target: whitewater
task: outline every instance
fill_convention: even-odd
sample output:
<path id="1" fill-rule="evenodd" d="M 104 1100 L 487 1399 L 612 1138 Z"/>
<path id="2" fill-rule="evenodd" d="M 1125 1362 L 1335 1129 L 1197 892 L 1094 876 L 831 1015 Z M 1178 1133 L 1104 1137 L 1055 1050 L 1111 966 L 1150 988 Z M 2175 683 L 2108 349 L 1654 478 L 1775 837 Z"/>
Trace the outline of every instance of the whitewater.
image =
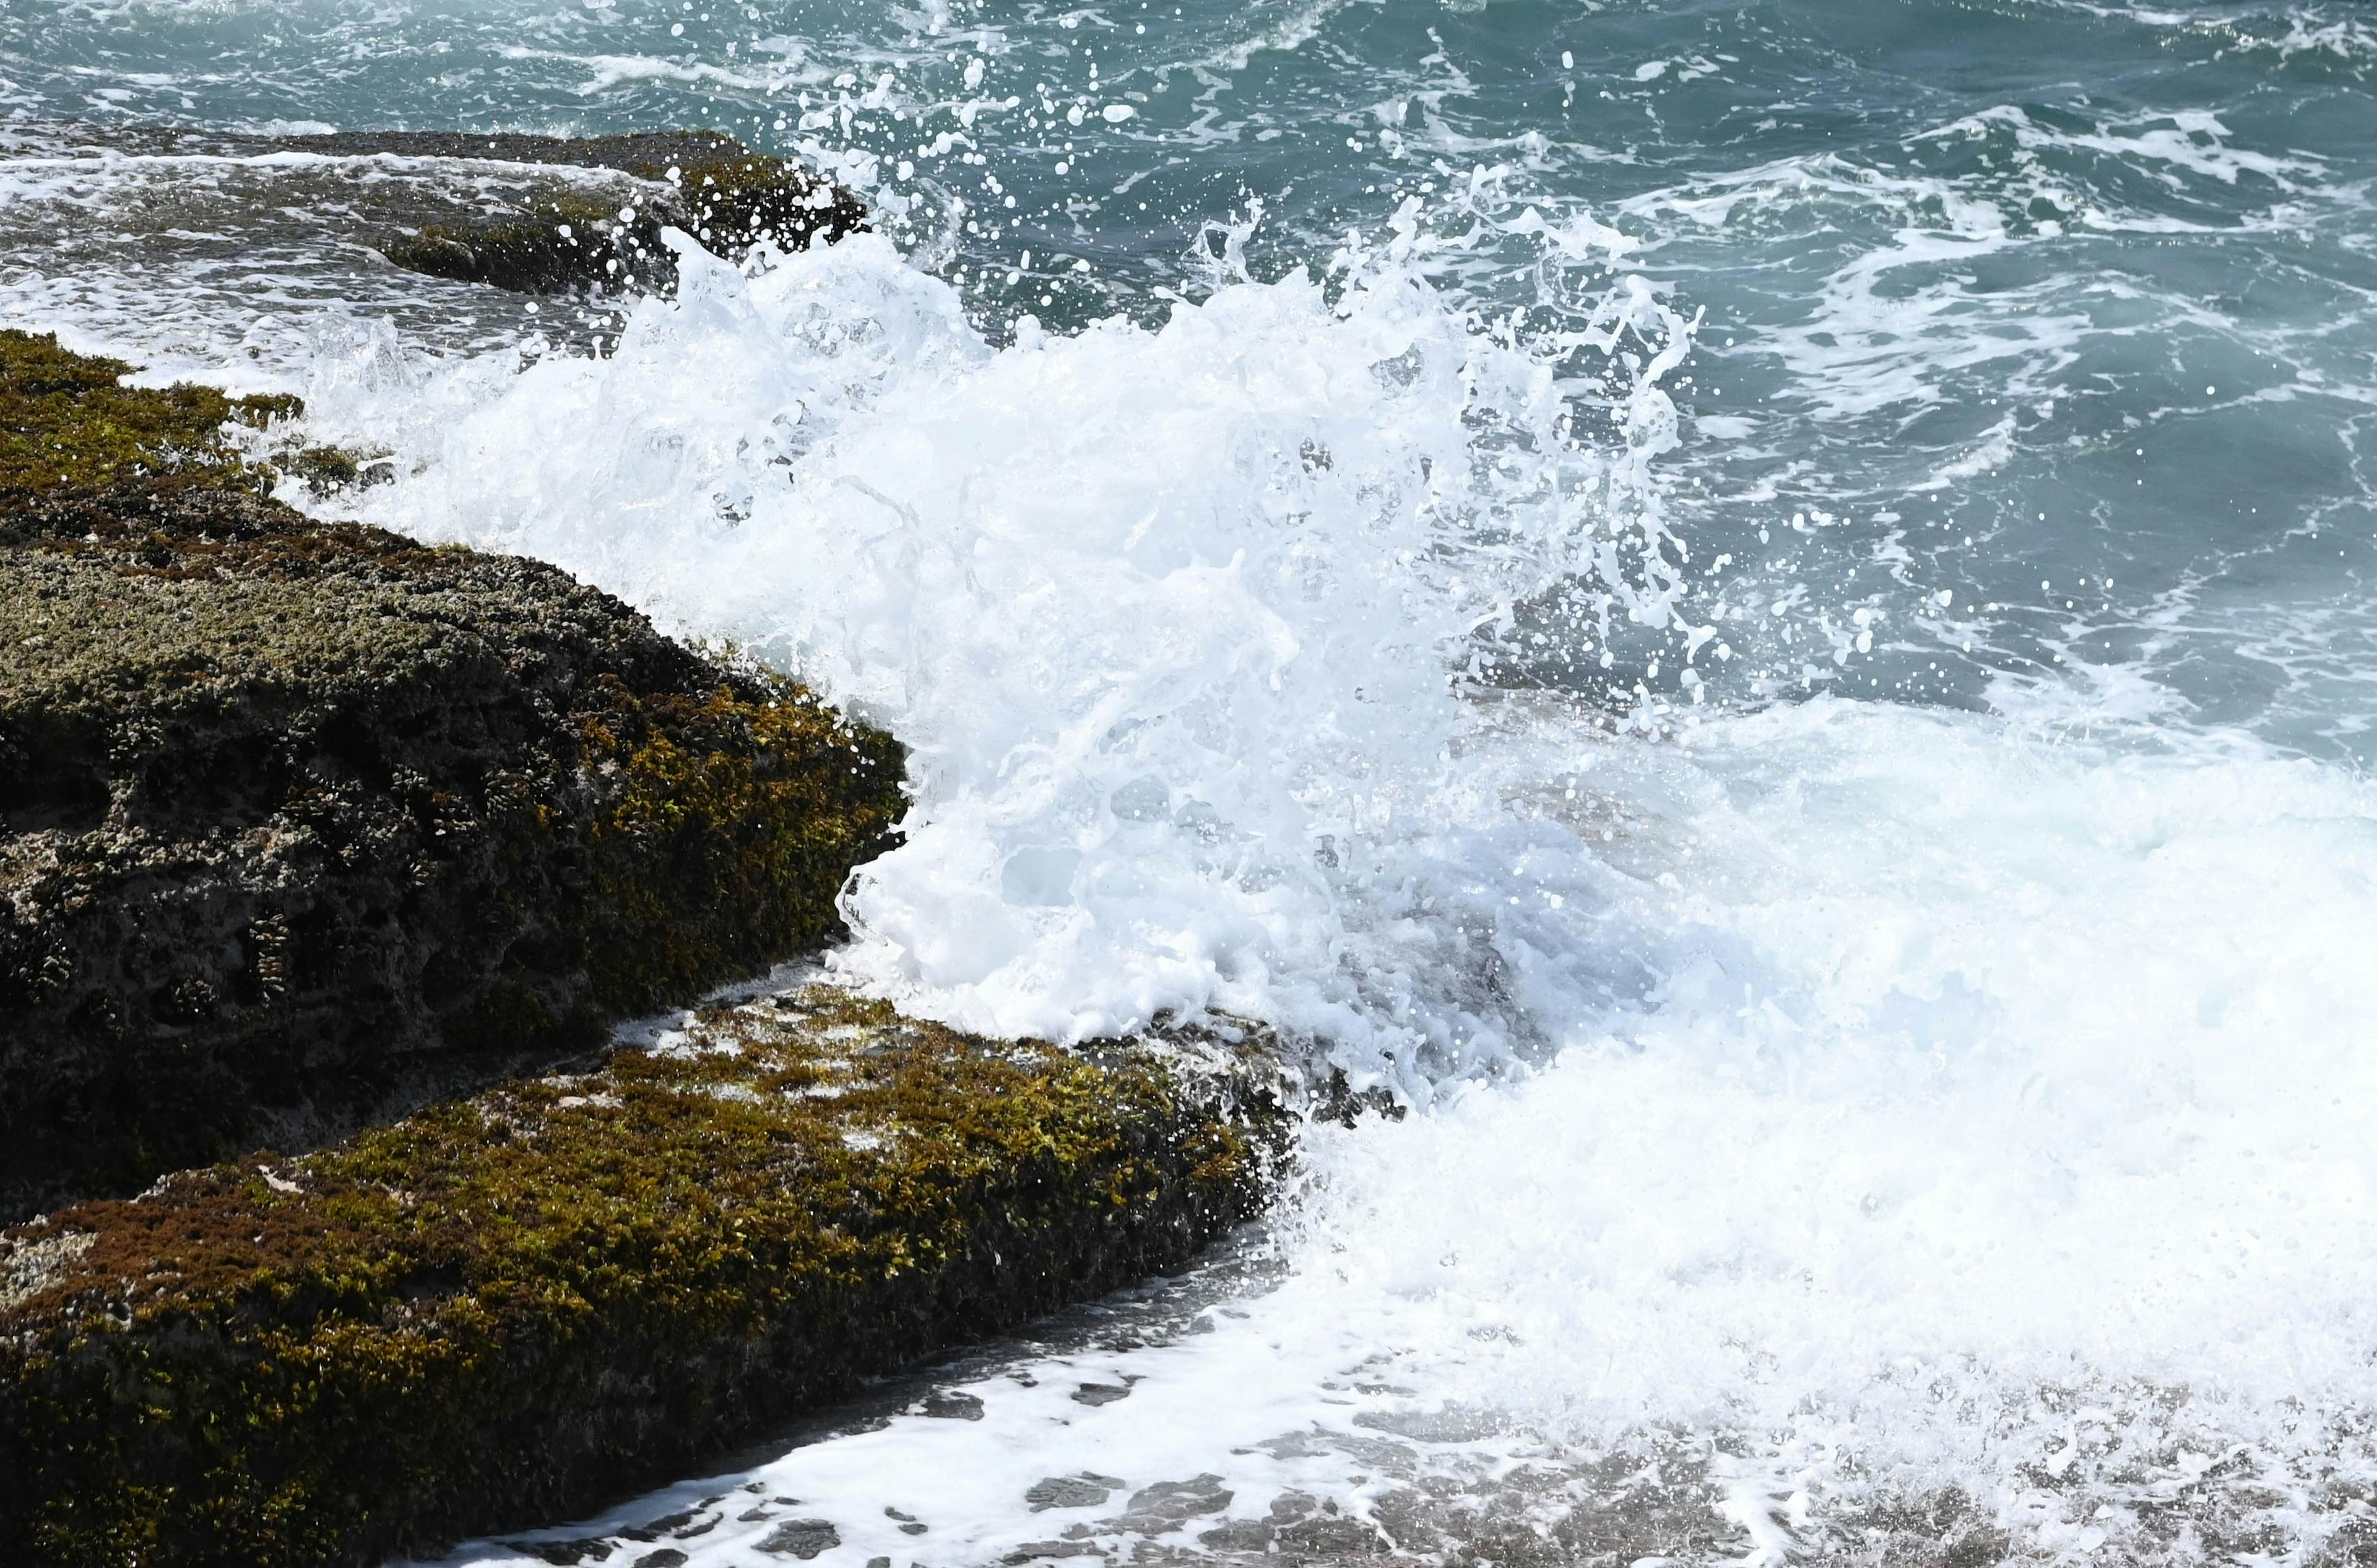
<path id="1" fill-rule="evenodd" d="M 721 1469 L 578 1523 L 461 1546 L 442 1563 L 761 1564 L 789 1521 L 823 1568 L 953 1568 L 1046 1560 L 1514 1562 L 2355 1563 L 2377 1544 L 2377 784 L 2369 778 L 2377 410 L 2377 31 L 2349 5 L 1694 7 L 1295 4 L 1235 7 L 483 6 L 27 5 L 0 15 L 0 317 L 177 374 L 304 395 L 306 437 L 388 455 L 396 478 L 327 505 L 409 534 L 546 558 L 686 634 L 795 674 L 910 748 L 903 842 L 853 880 L 829 975 L 970 1029 L 1077 1041 L 1171 1020 L 1263 1027 L 1369 1095 L 1352 1124 L 1314 1123 L 1275 1215 L 1191 1270 L 892 1382 Z M 681 237 L 675 295 L 527 305 L 378 268 L 323 219 L 351 184 L 492 190 L 505 170 L 273 154 L 241 136 L 456 121 L 551 131 L 711 122 L 825 166 L 876 204 L 878 233 L 729 267 Z M 220 150 L 163 157 L 109 126 L 172 123 L 223 134 Z"/>
<path id="2" fill-rule="evenodd" d="M 2216 1553 L 2236 1540 L 2316 1541 L 2338 1525 L 2338 1480 L 2368 1472 L 2377 1268 L 2368 1248 L 2377 795 L 2357 772 L 2219 733 L 2172 732 L 2139 690 L 2009 685 L 1987 713 L 1814 696 L 1743 710 L 1643 703 L 1625 717 L 1571 694 L 1480 684 L 1492 651 L 1547 623 L 1589 654 L 1601 621 L 1521 614 L 1556 586 L 1601 613 L 1670 622 L 1686 667 L 1720 666 L 1727 623 L 1690 619 L 1646 466 L 1675 437 L 1659 356 L 1690 325 L 1622 281 L 1601 308 L 1606 352 L 1640 352 L 1616 449 L 1571 436 L 1540 346 L 1482 339 L 1390 257 L 1339 287 L 1230 275 L 1153 329 L 1113 319 L 1062 339 L 1027 320 L 997 350 L 880 241 L 736 271 L 692 255 L 681 298 L 639 305 L 609 353 L 466 371 L 391 401 L 369 354 L 320 366 L 307 391 L 324 428 L 424 455 L 366 513 L 413 533 L 537 554 L 815 682 L 914 747 L 907 841 L 854 880 L 832 972 L 965 1027 L 1075 1039 L 1182 1016 L 1263 1021 L 1401 1097 L 1416 1115 L 1312 1132 L 1299 1195 L 1250 1251 L 1271 1286 L 1142 1350 L 1010 1365 L 948 1386 L 985 1402 L 980 1428 L 908 1410 L 887 1430 L 802 1448 L 755 1473 L 768 1491 L 834 1518 L 851 1554 L 921 1550 L 887 1508 L 930 1526 L 931 1562 L 1076 1548 L 1025 1495 L 1048 1478 L 1113 1476 L 1129 1488 L 1207 1478 L 1207 1533 L 1294 1494 L 1328 1500 L 1379 1532 L 1349 1541 L 1488 1554 L 1442 1525 L 1393 1525 L 1398 1499 L 1459 1500 L 1532 1466 L 1558 1481 L 1504 1529 L 1559 1557 L 1563 1522 L 1613 1505 L 1611 1454 L 1705 1490 L 1710 1555 L 1769 1559 L 1875 1533 L 1893 1507 L 1929 1506 L 2002 1550 L 2045 1557 Z M 696 1560 L 731 1562 L 778 1516 L 766 1507 Z M 1111 1411 L 1069 1397 L 1081 1383 L 1130 1391 Z"/>

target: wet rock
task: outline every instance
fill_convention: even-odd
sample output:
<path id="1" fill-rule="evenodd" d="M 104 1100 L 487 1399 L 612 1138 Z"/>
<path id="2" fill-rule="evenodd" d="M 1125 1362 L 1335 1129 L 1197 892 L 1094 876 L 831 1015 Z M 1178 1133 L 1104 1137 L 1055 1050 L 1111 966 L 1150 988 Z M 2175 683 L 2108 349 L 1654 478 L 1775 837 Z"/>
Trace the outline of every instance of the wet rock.
<path id="1" fill-rule="evenodd" d="M 1093 1545 L 1077 1541 L 1054 1540 L 1023 1543 L 1001 1560 L 1011 1568 L 1040 1560 L 1059 1560 L 1081 1557 L 1105 1557 L 1105 1553 Z"/>
<path id="2" fill-rule="evenodd" d="M 923 1415 L 931 1418 L 979 1421 L 985 1417 L 985 1403 L 977 1396 L 971 1394 L 938 1391 L 926 1396 L 923 1402 Z"/>
<path id="3" fill-rule="evenodd" d="M 1279 1529 L 1275 1537 L 1276 1550 L 1328 1556 L 1359 1556 L 1388 1551 L 1390 1544 L 1380 1531 L 1365 1521 L 1340 1514 L 1323 1513 Z"/>
<path id="4" fill-rule="evenodd" d="M 1212 1550 L 1261 1552 L 1269 1549 L 1277 1527 L 1269 1520 L 1239 1520 L 1230 1522 L 1200 1534 L 1198 1538 L 1200 1544 Z"/>
<path id="5" fill-rule="evenodd" d="M 663 1548 L 642 1555 L 634 1560 L 633 1568 L 683 1568 L 690 1560 L 687 1552 L 674 1548 Z"/>
<path id="6" fill-rule="evenodd" d="M 430 225 L 387 242 L 382 250 L 394 264 L 425 274 L 535 293 L 577 290 L 665 289 L 674 285 L 675 262 L 660 236 L 663 227 L 677 227 L 725 259 L 736 260 L 763 241 L 789 252 L 864 229 L 866 210 L 855 196 L 794 162 L 757 153 L 734 138 L 713 132 L 669 132 L 579 138 L 514 135 L 372 132 L 285 138 L 287 147 L 338 156 L 366 154 L 489 160 L 617 171 L 641 183 L 624 203 L 615 191 L 571 189 L 550 194 L 523 212 Z"/>
<path id="7" fill-rule="evenodd" d="M 818 1519 L 786 1521 L 757 1544 L 757 1550 L 771 1554 L 791 1556 L 806 1561 L 840 1545 L 841 1538 L 836 1528 L 830 1522 Z"/>
<path id="8" fill-rule="evenodd" d="M 1099 1406 L 1127 1398 L 1130 1392 L 1129 1386 L 1089 1383 L 1082 1383 L 1069 1395 L 1074 1402 L 1087 1406 Z"/>
<path id="9" fill-rule="evenodd" d="M 607 1561 L 613 1550 L 611 1544 L 598 1538 L 561 1541 L 516 1541 L 505 1543 L 508 1549 L 561 1568 L 590 1562 L 599 1562 Z"/>
<path id="10" fill-rule="evenodd" d="M 1206 1473 L 1184 1481 L 1156 1483 L 1131 1495 L 1125 1514 L 1115 1524 L 1115 1528 L 1144 1535 L 1158 1535 L 1178 1530 L 1188 1520 L 1227 1509 L 1235 1494 L 1222 1485 L 1221 1477 Z"/>
<path id="11" fill-rule="evenodd" d="M 224 441 L 225 399 L 199 389 L 123 389 L 123 365 L 65 353 L 49 339 L 0 331 L 0 1221 L 78 1197 L 134 1192 L 161 1173 L 266 1145 L 299 1150 L 453 1094 L 594 1050 L 609 1020 L 676 1001 L 811 946 L 839 928 L 833 902 L 851 867 L 880 851 L 903 808 L 899 748 L 778 678 L 719 664 L 669 640 L 621 602 L 530 560 L 423 546 L 378 530 L 316 522 L 256 493 L 269 481 Z"/>
<path id="12" fill-rule="evenodd" d="M 496 1087 L 299 1157 L 245 1161 L 174 1176 L 137 1200 L 80 1203 L 0 1236 L 0 1276 L 22 1251 L 46 1248 L 36 1290 L 0 1312 L 0 1562 L 45 1565 L 94 1561 L 90 1541 L 144 1538 L 143 1568 L 301 1568 L 436 1552 L 446 1541 L 596 1507 L 636 1484 L 690 1472 L 721 1449 L 876 1372 L 1177 1265 L 1260 1202 L 1288 1118 L 1252 1066 L 1196 1068 L 1175 1050 L 1113 1041 L 1085 1053 L 962 1035 L 824 987 L 703 1011 L 680 1048 L 617 1052 L 592 1071 Z M 1134 1494 L 1126 1527 L 1154 1535 L 1227 1506 L 1230 1494 L 1210 1475 Z"/>
<path id="13" fill-rule="evenodd" d="M 621 1531 L 622 1535 L 631 1540 L 648 1542 L 654 1540 L 664 1535 L 678 1531 L 694 1522 L 698 1515 L 696 1510 L 686 1510 L 649 1521 L 642 1525 Z"/>
<path id="14" fill-rule="evenodd" d="M 1075 1476 L 1045 1478 L 1027 1490 L 1023 1496 L 1034 1513 L 1053 1509 L 1095 1506 L 1104 1503 L 1110 1494 L 1126 1484 L 1121 1478 L 1106 1477 L 1089 1472 L 1082 1472 Z"/>
<path id="15" fill-rule="evenodd" d="M 1436 1550 L 1454 1510 L 1439 1500 L 1414 1488 L 1398 1488 L 1377 1496 L 1369 1503 L 1369 1515 L 1381 1531 L 1391 1536 L 1401 1550 L 1409 1552 Z M 1475 1528 L 1475 1512 L 1463 1515 L 1462 1524 Z M 1475 1502 L 1474 1494 L 1462 1501 Z"/>
<path id="16" fill-rule="evenodd" d="M 1286 1144 L 1289 1101 L 1262 1047 L 1115 1040 L 1071 1050 L 960 1035 L 825 988 L 703 1011 L 686 1048 L 595 1057 L 606 1021 L 754 970 L 831 930 L 833 893 L 900 811 L 898 750 L 780 681 L 705 660 L 550 568 L 306 520 L 261 497 L 271 480 L 219 435 L 226 400 L 173 388 L 146 401 L 52 341 L 0 337 L 0 1191 L 18 1213 L 276 1139 L 287 1149 L 169 1173 L 136 1199 L 87 1198 L 0 1235 L 0 1563 L 304 1568 L 435 1553 L 459 1536 L 535 1527 L 675 1474 L 872 1374 L 1174 1266 L 1257 1207 Z M 564 1056 L 571 1071 L 485 1085 Z M 538 1543 L 601 1562 L 613 1542 Z"/>

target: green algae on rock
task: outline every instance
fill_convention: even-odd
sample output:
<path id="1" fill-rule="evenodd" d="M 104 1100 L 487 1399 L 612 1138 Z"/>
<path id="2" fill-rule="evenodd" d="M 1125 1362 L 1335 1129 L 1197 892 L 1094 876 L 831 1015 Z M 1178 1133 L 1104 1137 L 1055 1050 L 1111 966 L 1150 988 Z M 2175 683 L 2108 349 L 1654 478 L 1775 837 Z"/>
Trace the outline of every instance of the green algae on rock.
<path id="1" fill-rule="evenodd" d="M 792 251 L 865 228 L 866 212 L 857 197 L 792 161 L 758 153 L 735 139 L 714 132 L 667 132 L 578 138 L 504 134 L 370 132 L 289 138 L 290 147 L 343 156 L 368 153 L 482 159 L 615 170 L 646 183 L 641 198 L 624 204 L 600 191 L 574 191 L 545 197 L 525 214 L 430 225 L 385 244 L 383 253 L 396 265 L 430 275 L 538 293 L 576 289 L 667 288 L 675 280 L 675 259 L 660 239 L 663 227 L 677 227 L 728 260 L 738 260 L 762 240 Z"/>
<path id="2" fill-rule="evenodd" d="M 606 1021 L 690 997 L 822 941 L 837 929 L 834 901 L 852 867 L 881 851 L 903 806 L 899 748 L 778 677 L 720 664 L 667 640 L 627 606 L 545 566 L 314 521 L 257 495 L 264 477 L 220 437 L 221 394 L 118 388 L 119 369 L 18 335 L 0 345 L 0 1217 L 77 1196 L 132 1191 L 160 1173 L 269 1143 L 296 1148 L 599 1046 Z"/>
<path id="3" fill-rule="evenodd" d="M 233 398 L 212 388 L 182 384 L 164 389 L 126 389 L 120 382 L 134 367 L 111 359 L 77 354 L 61 347 L 54 337 L 0 328 L 0 495 L 173 475 L 187 483 L 268 492 L 279 477 L 275 471 L 249 463 L 224 437 L 224 426 L 234 421 L 258 427 L 296 412 L 296 399 L 277 396 Z"/>
<path id="4" fill-rule="evenodd" d="M 472 1534 L 551 1521 L 697 1465 L 725 1444 L 873 1372 L 1176 1264 L 1257 1206 L 1292 1126 L 1278 1076 L 1260 1047 L 1117 1042 L 1078 1052 L 969 1036 L 821 987 L 702 1012 L 683 1035 L 579 1075 L 508 1085 L 291 1160 L 264 1156 L 171 1179 L 137 1201 L 82 1203 L 0 1238 L 0 1560 L 45 1568 L 356 1565 Z"/>

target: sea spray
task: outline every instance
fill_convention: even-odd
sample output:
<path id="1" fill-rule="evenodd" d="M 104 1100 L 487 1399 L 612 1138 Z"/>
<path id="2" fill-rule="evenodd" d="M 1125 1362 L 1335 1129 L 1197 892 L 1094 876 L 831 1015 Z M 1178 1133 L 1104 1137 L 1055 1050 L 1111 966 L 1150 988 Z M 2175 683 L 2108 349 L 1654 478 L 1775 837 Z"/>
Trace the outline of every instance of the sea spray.
<path id="1" fill-rule="evenodd" d="M 613 588 L 679 628 L 735 640 L 885 724 L 911 748 L 914 798 L 902 846 L 865 869 L 844 900 L 854 936 L 836 966 L 926 1011 L 977 1028 L 1070 1039 L 1205 1011 L 1257 1017 L 1321 1043 L 1359 1073 L 1392 1072 L 1407 1095 L 1546 1041 L 1565 992 L 1595 989 L 1591 853 L 1565 828 L 1509 813 L 1456 765 L 1472 684 L 1520 645 L 1522 606 L 1573 604 L 1586 642 L 1612 611 L 1660 627 L 1682 596 L 1645 466 L 1675 435 L 1659 381 L 1681 356 L 1690 329 L 1630 280 L 1567 341 L 1526 343 L 1477 332 L 1408 269 L 1409 222 L 1380 258 L 1344 257 L 1331 287 L 1300 273 L 1259 284 L 1237 259 L 1244 230 L 1218 232 L 1215 288 L 1153 330 L 1116 318 L 1060 338 L 1026 317 L 998 350 L 963 322 L 956 294 L 871 236 L 739 272 L 686 246 L 679 296 L 640 303 L 606 355 L 547 357 L 499 381 L 468 366 L 371 435 L 429 453 L 422 473 L 365 498 L 374 518 L 414 533 L 538 554 Z M 1555 365 L 1639 346 L 1616 452 L 1579 437 Z M 340 401 L 317 387 L 325 419 L 387 420 L 384 398 Z M 1514 859 L 1541 895 L 1514 905 L 1497 887 Z"/>

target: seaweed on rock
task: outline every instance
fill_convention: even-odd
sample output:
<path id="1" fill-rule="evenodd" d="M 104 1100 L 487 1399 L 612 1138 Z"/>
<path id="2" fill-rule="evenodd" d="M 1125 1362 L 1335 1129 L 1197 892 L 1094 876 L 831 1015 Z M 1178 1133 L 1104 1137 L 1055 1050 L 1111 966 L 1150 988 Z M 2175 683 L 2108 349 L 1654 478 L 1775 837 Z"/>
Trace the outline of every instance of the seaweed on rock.
<path id="1" fill-rule="evenodd" d="M 710 1010 L 670 1048 L 616 1054 L 595 1072 L 507 1086 L 293 1160 L 263 1156 L 170 1179 L 137 1201 L 84 1203 L 0 1239 L 0 1561 L 48 1568 L 353 1565 L 475 1533 L 561 1517 L 674 1472 L 863 1375 L 1171 1265 L 1254 1210 L 1289 1132 L 1284 1096 L 1260 1047 L 1121 1042 L 1084 1053 L 962 1035 L 825 987 Z"/>
<path id="2" fill-rule="evenodd" d="M 120 382 L 134 367 L 112 359 L 78 354 L 61 347 L 54 336 L 0 328 L 0 497 L 148 478 L 267 494 L 280 477 L 271 468 L 250 463 L 224 436 L 224 426 L 234 421 L 257 427 L 297 412 L 297 399 L 282 396 L 233 398 L 215 389 L 184 384 L 163 389 L 126 389 Z"/>
<path id="3" fill-rule="evenodd" d="M 645 183 L 640 197 L 625 204 L 593 191 L 575 191 L 542 197 L 528 213 L 433 225 L 387 242 L 382 252 L 396 265 L 425 274 L 539 294 L 578 289 L 666 288 L 674 283 L 675 261 L 660 238 L 663 227 L 676 226 L 722 257 L 737 261 L 761 241 L 793 251 L 864 229 L 866 209 L 854 194 L 792 161 L 756 152 L 735 139 L 712 132 L 670 132 L 580 138 L 384 132 L 292 139 L 292 145 L 337 153 L 387 152 L 612 169 Z"/>
<path id="4" fill-rule="evenodd" d="M 0 1218 L 77 1196 L 134 1191 L 158 1174 L 269 1143 L 305 1147 L 449 1095 L 598 1048 L 608 1019 L 681 1000 L 818 943 L 838 929 L 834 901 L 852 867 L 882 850 L 904 805 L 900 748 L 779 677 L 718 664 L 669 640 L 627 606 L 543 565 L 312 521 L 257 494 L 269 479 L 221 431 L 236 404 L 203 389 L 125 389 L 119 365 L 68 354 L 49 339 L 0 337 Z"/>

